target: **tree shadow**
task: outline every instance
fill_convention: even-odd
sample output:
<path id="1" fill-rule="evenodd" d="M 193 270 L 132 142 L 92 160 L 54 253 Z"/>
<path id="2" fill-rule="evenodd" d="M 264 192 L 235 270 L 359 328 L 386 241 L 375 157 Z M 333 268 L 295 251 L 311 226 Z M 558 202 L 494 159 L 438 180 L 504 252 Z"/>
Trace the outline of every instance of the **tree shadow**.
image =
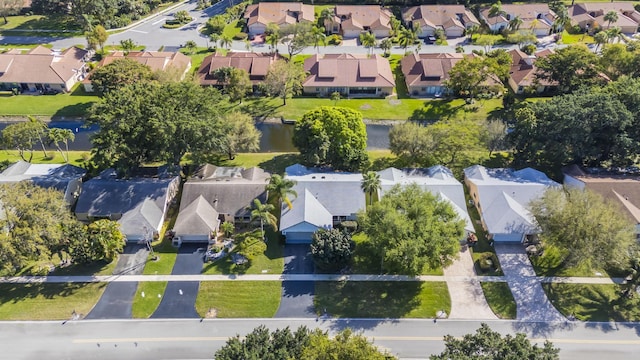
<path id="1" fill-rule="evenodd" d="M 457 114 L 460 110 L 464 108 L 464 103 L 458 106 L 452 106 L 450 100 L 431 100 L 424 102 L 423 107 L 414 110 L 408 119 L 412 121 L 425 122 L 430 122 L 442 119 L 443 118 L 448 118 Z"/>
<path id="2" fill-rule="evenodd" d="M 264 97 L 260 98 L 257 98 L 246 101 L 243 104 L 239 105 L 239 110 L 259 120 L 259 121 L 263 121 L 267 118 L 276 116 L 276 110 L 283 105 L 282 104 L 276 105 L 270 97 Z"/>
<path id="3" fill-rule="evenodd" d="M 88 283 L 79 283 L 76 282 L 72 283 L 8 283 L 0 284 L 0 304 L 9 303 L 17 303 L 26 299 L 32 299 L 41 296 L 47 299 L 53 299 L 59 297 L 65 297 L 73 295 L 79 290 L 85 287 Z M 106 286 L 105 282 L 102 286 Z"/>
<path id="4" fill-rule="evenodd" d="M 570 331 L 578 327 L 578 323 L 570 321 L 558 322 L 539 322 L 519 321 L 515 321 L 512 326 L 515 332 L 520 332 L 528 334 L 533 337 L 550 337 L 554 332 L 559 331 Z"/>
<path id="5" fill-rule="evenodd" d="M 93 275 L 101 272 L 107 269 L 112 263 L 103 260 L 99 260 L 88 264 L 72 264 L 68 266 L 62 267 L 56 267 L 53 272 L 48 275 L 55 276 L 70 276 L 89 275 Z"/>
<path id="6" fill-rule="evenodd" d="M 53 114 L 53 118 L 60 117 L 71 117 L 69 116 L 77 117 L 81 117 L 86 115 L 93 104 L 93 102 L 89 102 L 85 103 L 80 103 L 69 105 L 63 106 L 65 107 L 60 108 Z"/>
<path id="7" fill-rule="evenodd" d="M 259 167 L 270 173 L 275 174 L 283 174 L 288 166 L 298 163 L 301 161 L 300 155 L 296 153 L 289 153 L 275 156 L 268 160 L 262 162 L 258 164 Z"/>

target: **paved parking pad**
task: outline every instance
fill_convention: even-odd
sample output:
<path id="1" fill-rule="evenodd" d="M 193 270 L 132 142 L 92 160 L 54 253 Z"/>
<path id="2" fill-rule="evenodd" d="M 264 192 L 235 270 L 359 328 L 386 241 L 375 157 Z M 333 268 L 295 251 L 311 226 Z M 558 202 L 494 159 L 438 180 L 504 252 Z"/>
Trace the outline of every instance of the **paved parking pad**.
<path id="1" fill-rule="evenodd" d="M 315 317 L 314 306 L 313 302 L 314 298 L 315 284 L 313 281 L 282 281 L 282 293 L 280 305 L 274 317 L 287 318 L 294 318 Z M 314 270 L 309 245 L 286 245 L 284 251 L 284 274 L 312 274 Z"/>

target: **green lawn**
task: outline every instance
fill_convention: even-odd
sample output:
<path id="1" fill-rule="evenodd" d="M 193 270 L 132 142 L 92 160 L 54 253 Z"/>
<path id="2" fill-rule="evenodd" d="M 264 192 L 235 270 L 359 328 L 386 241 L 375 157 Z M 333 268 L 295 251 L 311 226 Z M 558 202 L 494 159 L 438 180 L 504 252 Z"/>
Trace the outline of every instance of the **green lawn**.
<path id="1" fill-rule="evenodd" d="M 196 310 L 203 317 L 208 317 L 209 311 L 214 310 L 217 318 L 269 318 L 274 316 L 279 306 L 281 297 L 282 285 L 280 281 L 219 281 L 215 282 L 201 282 L 199 292 L 196 301 Z"/>
<path id="2" fill-rule="evenodd" d="M 79 30 L 72 16 L 58 15 L 51 16 L 37 15 L 25 16 L 19 15 L 17 16 L 9 16 L 7 25 L 4 20 L 0 20 L 0 30 L 48 30 Z M 7 35 L 11 34 L 9 31 Z"/>
<path id="3" fill-rule="evenodd" d="M 154 255 L 150 255 L 144 269 L 143 274 L 148 275 L 166 275 L 171 274 L 177 255 L 178 249 L 172 245 L 172 239 L 164 236 L 166 231 L 172 229 L 178 216 L 179 202 L 170 206 L 165 221 L 161 230 L 159 239 L 152 243 Z M 181 190 L 176 196 L 177 200 L 181 198 Z"/>
<path id="4" fill-rule="evenodd" d="M 239 20 L 234 20 L 226 25 L 223 30 L 222 35 L 223 36 L 228 36 L 228 37 L 233 39 L 234 36 L 241 32 L 242 32 L 242 28 L 239 23 Z"/>
<path id="5" fill-rule="evenodd" d="M 139 282 L 136 293 L 133 299 L 132 308 L 132 312 L 133 318 L 149 318 L 158 307 L 167 285 L 167 281 L 161 281 L 159 282 Z M 146 294 L 143 298 L 142 293 Z"/>
<path id="6" fill-rule="evenodd" d="M 568 316 L 574 315 L 576 319 L 584 321 L 640 321 L 640 308 L 637 297 L 634 299 L 620 299 L 621 289 L 619 285 L 585 284 L 543 283 L 543 287 L 549 299 L 563 315 Z"/>
<path id="7" fill-rule="evenodd" d="M 477 45 L 478 42 L 485 40 L 493 40 L 495 45 L 502 43 L 505 41 L 505 37 L 503 35 L 497 34 L 473 34 L 472 37 L 472 43 Z"/>
<path id="8" fill-rule="evenodd" d="M 501 319 L 516 319 L 516 304 L 512 294 L 506 282 L 481 282 L 481 286 L 488 304 L 494 313 Z"/>
<path id="9" fill-rule="evenodd" d="M 353 239 L 356 245 L 351 268 L 352 273 L 357 274 L 380 274 L 380 258 L 369 244 L 367 236 L 364 233 L 361 232 L 354 234 Z M 442 266 L 436 269 L 432 269 L 425 266 L 422 272 L 422 275 L 443 275 L 443 271 Z"/>
<path id="10" fill-rule="evenodd" d="M 571 34 L 564 30 L 562 34 L 562 44 L 571 45 L 569 44 L 584 43 L 586 44 L 591 43 L 595 43 L 595 41 L 593 37 L 587 34 Z"/>
<path id="11" fill-rule="evenodd" d="M 213 53 L 206 48 L 202 47 L 196 48 L 194 53 L 189 53 L 187 48 L 183 48 L 179 51 L 191 58 L 191 73 L 196 74 L 205 57 Z M 219 49 L 218 52 L 226 52 L 226 50 Z M 213 46 L 213 44 L 210 45 Z"/>
<path id="12" fill-rule="evenodd" d="M 332 316 L 354 318 L 426 318 L 435 317 L 437 312 L 441 310 L 450 313 L 451 304 L 446 282 L 316 282 L 314 303 L 317 314 L 322 314 L 326 310 Z"/>
<path id="13" fill-rule="evenodd" d="M 267 249 L 264 254 L 255 257 L 250 263 L 250 267 L 242 266 L 238 266 L 233 263 L 229 255 L 215 262 L 206 263 L 203 268 L 203 274 L 219 274 L 282 274 L 284 264 L 283 255 L 283 247 L 280 243 L 279 234 L 268 228 L 266 230 L 268 240 L 267 243 Z"/>
<path id="14" fill-rule="evenodd" d="M 93 275 L 97 276 L 106 275 L 112 275 L 115 268 L 118 260 L 114 258 L 114 260 L 108 263 L 104 261 L 97 261 L 90 264 L 83 265 L 77 264 L 72 265 L 62 268 L 57 268 L 49 275 L 58 276 L 70 276 Z"/>
<path id="15" fill-rule="evenodd" d="M 566 267 L 562 262 L 563 257 L 561 252 L 558 248 L 548 245 L 544 247 L 544 251 L 542 256 L 530 256 L 530 259 L 535 271 L 538 276 L 553 276 L 586 277 L 595 276 L 596 271 L 605 274 L 607 273 L 601 269 L 594 269 L 585 263 L 581 263 L 576 266 L 570 267 Z"/>
<path id="16" fill-rule="evenodd" d="M 59 152 L 53 152 L 51 151 L 46 154 L 52 157 L 48 158 L 44 157 L 43 152 L 36 149 L 33 153 L 32 163 L 37 163 L 54 164 L 65 163 Z M 90 159 L 90 152 L 86 151 L 69 151 L 69 162 L 74 165 L 82 167 L 86 159 Z M 21 160 L 17 150 L 0 150 L 0 164 L 6 163 L 8 165 Z M 24 156 L 28 159 L 29 154 L 27 152 Z"/>
<path id="17" fill-rule="evenodd" d="M 0 115 L 22 115 L 65 116 L 69 117 L 76 116 L 84 116 L 89 108 L 99 98 L 95 95 L 89 95 L 85 93 L 83 88 L 77 84 L 75 88 L 69 93 L 53 95 L 11 95 L 7 92 L 0 93 Z"/>
<path id="18" fill-rule="evenodd" d="M 0 320 L 61 320 L 70 318 L 74 309 L 77 314 L 87 315 L 103 293 L 106 283 L 63 283 L 59 284 L 48 283 L 44 284 L 0 284 Z"/>

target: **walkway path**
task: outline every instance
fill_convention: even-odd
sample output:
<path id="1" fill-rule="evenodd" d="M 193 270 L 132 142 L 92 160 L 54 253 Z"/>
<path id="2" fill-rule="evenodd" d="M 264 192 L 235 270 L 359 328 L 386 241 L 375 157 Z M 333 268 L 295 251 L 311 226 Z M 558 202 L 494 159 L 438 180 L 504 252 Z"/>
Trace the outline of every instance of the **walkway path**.
<path id="1" fill-rule="evenodd" d="M 521 244 L 496 244 L 495 249 L 508 284 L 514 297 L 517 307 L 517 320 L 540 322 L 559 321 L 566 320 L 549 301 L 541 285 L 541 279 L 535 276 L 535 272 L 529 260 L 524 248 Z"/>
<path id="2" fill-rule="evenodd" d="M 497 319 L 487 302 L 480 284 L 475 274 L 472 257 L 466 246 L 464 246 L 458 259 L 453 262 L 450 266 L 444 269 L 444 273 L 451 301 L 451 312 L 448 317 L 450 319 Z M 468 278 L 468 280 L 458 281 L 453 279 Z"/>

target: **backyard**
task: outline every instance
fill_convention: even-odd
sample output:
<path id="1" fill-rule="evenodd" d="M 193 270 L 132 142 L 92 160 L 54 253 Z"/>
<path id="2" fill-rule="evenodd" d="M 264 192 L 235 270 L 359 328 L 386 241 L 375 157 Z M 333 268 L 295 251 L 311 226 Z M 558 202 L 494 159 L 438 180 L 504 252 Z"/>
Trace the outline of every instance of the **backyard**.
<path id="1" fill-rule="evenodd" d="M 83 87 L 77 84 L 70 93 L 65 93 L 53 95 L 13 95 L 9 92 L 0 92 L 0 115 L 7 116 L 18 115 L 22 116 L 31 115 L 35 115 L 65 117 L 81 117 L 85 116 L 88 110 L 93 103 L 99 99 L 96 95 L 90 95 L 85 92 Z"/>

